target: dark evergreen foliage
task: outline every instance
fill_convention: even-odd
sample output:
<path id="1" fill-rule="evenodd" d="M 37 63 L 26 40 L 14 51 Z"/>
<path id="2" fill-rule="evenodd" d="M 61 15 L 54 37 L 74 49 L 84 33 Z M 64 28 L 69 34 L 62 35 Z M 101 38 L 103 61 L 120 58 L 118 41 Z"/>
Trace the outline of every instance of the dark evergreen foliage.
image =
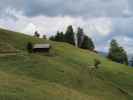
<path id="1" fill-rule="evenodd" d="M 39 31 L 35 31 L 34 36 L 39 38 L 40 36 L 41 35 L 37 32 Z"/>
<path id="2" fill-rule="evenodd" d="M 51 40 L 53 41 L 64 42 L 64 36 L 63 32 L 59 32 L 59 30 L 55 36 L 51 36 L 50 39 Z"/>
<path id="3" fill-rule="evenodd" d="M 69 25 L 65 34 L 62 33 L 64 32 L 60 32 L 58 31 L 55 36 L 51 36 L 50 39 L 50 40 L 54 41 L 65 42 L 69 43 L 73 45 L 75 45 L 75 40 L 76 42 L 74 35 L 75 34 L 73 30 L 73 28 L 70 24 L 70 27 Z M 95 47 L 93 42 L 91 38 L 85 35 L 83 29 L 79 27 L 77 33 L 76 37 L 77 35 L 77 44 L 79 48 L 86 49 L 93 51 Z"/>
<path id="4" fill-rule="evenodd" d="M 122 48 L 124 47 L 120 47 L 116 40 L 113 39 L 110 44 L 110 47 L 108 57 L 110 59 L 113 61 L 123 64 L 128 64 L 128 59 L 126 51 Z"/>
<path id="5" fill-rule="evenodd" d="M 54 41 L 55 41 L 55 37 L 53 36 L 52 36 L 48 39 Z"/>
<path id="6" fill-rule="evenodd" d="M 65 42 L 69 43 L 73 45 L 75 45 L 75 41 L 73 28 L 71 24 L 70 27 L 69 25 L 64 36 L 64 38 Z"/>
<path id="7" fill-rule="evenodd" d="M 47 39 L 47 36 L 45 35 L 43 35 L 43 39 Z"/>
<path id="8" fill-rule="evenodd" d="M 64 36 L 63 32 L 57 32 L 57 34 L 55 36 L 55 41 L 63 42 L 64 40 Z"/>
<path id="9" fill-rule="evenodd" d="M 77 33 L 77 39 L 78 47 L 81 48 L 84 38 L 84 34 L 83 29 L 79 27 Z"/>
<path id="10" fill-rule="evenodd" d="M 33 49 L 33 44 L 30 42 L 28 42 L 27 45 L 27 51 L 30 53 L 32 53 Z"/>
<path id="11" fill-rule="evenodd" d="M 81 48 L 91 50 L 89 51 L 93 51 L 95 47 L 92 40 L 91 41 L 91 37 L 90 39 L 89 37 L 85 35 L 84 38 L 83 42 L 81 46 Z"/>

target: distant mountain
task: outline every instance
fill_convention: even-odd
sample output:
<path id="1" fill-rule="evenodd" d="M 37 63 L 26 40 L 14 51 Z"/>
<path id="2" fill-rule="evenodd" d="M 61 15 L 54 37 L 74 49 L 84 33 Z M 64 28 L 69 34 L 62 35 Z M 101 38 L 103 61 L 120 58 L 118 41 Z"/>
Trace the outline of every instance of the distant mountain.
<path id="1" fill-rule="evenodd" d="M 99 51 L 99 54 L 102 56 L 107 57 L 108 52 L 107 54 L 107 52 Z"/>
<path id="2" fill-rule="evenodd" d="M 129 54 L 128 56 L 129 66 L 131 66 L 131 60 L 133 56 L 133 54 Z"/>

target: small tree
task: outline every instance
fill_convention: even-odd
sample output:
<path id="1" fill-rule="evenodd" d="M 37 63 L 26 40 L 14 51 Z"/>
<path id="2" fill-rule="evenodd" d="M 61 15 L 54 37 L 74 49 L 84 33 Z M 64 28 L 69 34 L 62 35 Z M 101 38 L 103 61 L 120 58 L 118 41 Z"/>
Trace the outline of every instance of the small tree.
<path id="1" fill-rule="evenodd" d="M 100 67 L 99 66 L 101 63 L 99 59 L 94 59 L 94 65 L 96 69 Z"/>
<path id="2" fill-rule="evenodd" d="M 46 35 L 43 35 L 43 39 L 47 39 Z"/>
<path id="3" fill-rule="evenodd" d="M 30 42 L 28 42 L 27 45 L 27 51 L 30 53 L 34 52 L 33 51 L 33 44 Z"/>
<path id="4" fill-rule="evenodd" d="M 126 51 L 122 48 L 124 47 L 119 46 L 119 45 L 116 40 L 113 39 L 110 44 L 110 47 L 108 57 L 110 60 L 123 64 L 128 64 L 128 59 Z"/>
<path id="5" fill-rule="evenodd" d="M 40 36 L 41 35 L 37 32 L 39 31 L 35 31 L 34 36 L 39 38 Z"/>

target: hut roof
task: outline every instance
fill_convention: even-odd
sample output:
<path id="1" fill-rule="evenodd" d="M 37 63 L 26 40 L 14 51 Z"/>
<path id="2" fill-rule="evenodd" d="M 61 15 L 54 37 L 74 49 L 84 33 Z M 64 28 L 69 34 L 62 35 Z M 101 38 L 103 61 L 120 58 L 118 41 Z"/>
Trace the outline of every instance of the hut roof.
<path id="1" fill-rule="evenodd" d="M 50 44 L 36 44 L 32 47 L 35 48 L 50 48 Z"/>

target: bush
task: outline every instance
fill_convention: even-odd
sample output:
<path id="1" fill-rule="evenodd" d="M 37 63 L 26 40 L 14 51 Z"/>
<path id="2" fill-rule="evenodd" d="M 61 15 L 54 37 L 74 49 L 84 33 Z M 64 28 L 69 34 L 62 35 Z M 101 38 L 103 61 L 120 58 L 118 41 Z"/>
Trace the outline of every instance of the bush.
<path id="1" fill-rule="evenodd" d="M 30 42 L 28 42 L 27 45 L 27 51 L 30 53 L 34 52 L 33 51 L 33 44 Z"/>
<path id="2" fill-rule="evenodd" d="M 98 59 L 94 59 L 94 65 L 96 69 L 98 68 L 101 63 L 102 62 Z"/>

